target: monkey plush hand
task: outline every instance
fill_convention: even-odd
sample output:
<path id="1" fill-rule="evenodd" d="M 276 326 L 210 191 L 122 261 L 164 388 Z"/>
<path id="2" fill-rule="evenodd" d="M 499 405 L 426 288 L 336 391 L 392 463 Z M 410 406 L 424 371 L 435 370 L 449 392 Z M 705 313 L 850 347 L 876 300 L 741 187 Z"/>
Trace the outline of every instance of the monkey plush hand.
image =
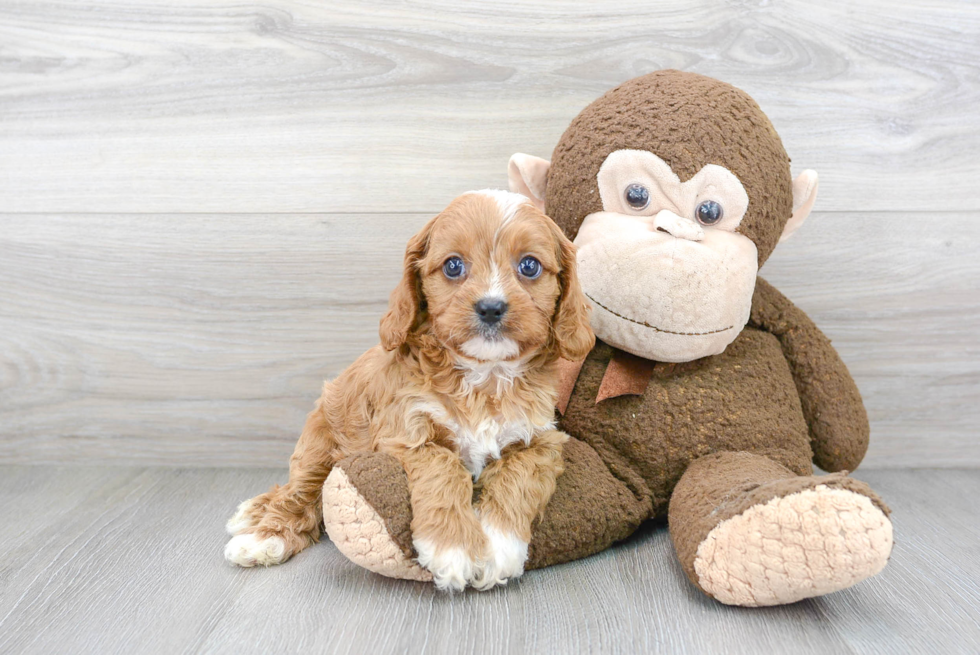
<path id="1" fill-rule="evenodd" d="M 893 534 L 887 507 L 865 484 L 847 477 L 866 452 L 869 428 L 859 392 L 834 348 L 807 316 L 756 274 L 778 243 L 799 228 L 814 204 L 818 176 L 809 170 L 792 180 L 788 155 L 769 120 L 748 94 L 718 80 L 679 71 L 659 71 L 628 81 L 596 100 L 571 122 L 549 161 L 515 154 L 509 168 L 511 188 L 533 198 L 577 244 L 579 279 L 593 307 L 592 323 L 598 342 L 584 362 L 564 364 L 559 426 L 572 437 L 564 448 L 565 472 L 531 539 L 527 569 L 589 556 L 630 535 L 643 520 L 666 516 L 679 561 L 692 583 L 722 603 L 750 606 L 782 604 L 843 589 L 882 570 L 890 554 Z M 382 455 L 363 455 L 342 462 L 328 478 L 323 496 L 325 527 L 339 548 L 355 563 L 388 575 L 425 580 L 427 574 L 413 560 L 407 480 L 395 463 Z M 814 476 L 812 463 L 833 474 Z"/>

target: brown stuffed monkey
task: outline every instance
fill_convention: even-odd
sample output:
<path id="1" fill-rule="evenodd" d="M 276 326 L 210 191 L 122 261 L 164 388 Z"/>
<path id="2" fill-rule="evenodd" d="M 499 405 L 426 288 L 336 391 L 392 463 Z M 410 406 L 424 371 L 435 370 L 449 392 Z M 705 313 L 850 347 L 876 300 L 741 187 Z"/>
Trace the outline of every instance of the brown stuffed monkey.
<path id="1" fill-rule="evenodd" d="M 565 470 L 543 518 L 534 527 L 526 569 L 587 557 L 630 535 L 644 520 L 666 516 L 681 566 L 695 586 L 723 603 L 750 606 L 782 604 L 843 589 L 882 570 L 891 552 L 892 532 L 888 508 L 865 484 L 848 477 L 866 452 L 869 427 L 858 389 L 835 350 L 809 317 L 756 274 L 776 246 L 799 227 L 814 204 L 818 176 L 809 170 L 792 180 L 788 156 L 768 118 L 747 94 L 727 84 L 700 75 L 667 70 L 629 80 L 592 103 L 574 119 L 556 147 L 551 161 L 515 154 L 509 168 L 511 186 L 545 209 L 578 247 L 579 279 L 593 306 L 592 322 L 598 342 L 585 361 L 563 365 L 559 427 L 572 436 L 564 448 Z M 413 561 L 407 479 L 394 460 L 376 453 L 348 458 L 334 469 L 323 490 L 325 529 L 353 562 L 387 575 L 427 580 L 428 574 Z M 834 474 L 814 477 L 812 463 Z"/>

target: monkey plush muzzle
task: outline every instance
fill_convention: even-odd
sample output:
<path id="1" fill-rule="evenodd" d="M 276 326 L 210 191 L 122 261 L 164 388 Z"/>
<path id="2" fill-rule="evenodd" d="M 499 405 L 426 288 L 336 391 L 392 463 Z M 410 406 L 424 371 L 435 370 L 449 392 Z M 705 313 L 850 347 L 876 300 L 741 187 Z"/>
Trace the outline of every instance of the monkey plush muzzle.
<path id="1" fill-rule="evenodd" d="M 592 325 L 610 344 L 651 360 L 670 362 L 681 362 L 721 353 L 737 336 L 748 320 L 757 270 L 755 244 L 742 234 L 721 230 L 703 230 L 697 223 L 662 209 L 655 216 L 632 216 L 611 212 L 596 212 L 586 218 L 575 240 L 583 289 L 593 305 Z M 687 302 L 669 302 L 670 298 L 687 298 Z"/>

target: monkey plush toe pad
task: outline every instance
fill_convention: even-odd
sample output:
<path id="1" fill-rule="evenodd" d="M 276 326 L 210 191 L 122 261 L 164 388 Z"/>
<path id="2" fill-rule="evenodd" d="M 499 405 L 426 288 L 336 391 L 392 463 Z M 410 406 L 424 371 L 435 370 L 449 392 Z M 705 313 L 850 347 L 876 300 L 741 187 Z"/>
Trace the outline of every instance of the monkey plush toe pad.
<path id="1" fill-rule="evenodd" d="M 407 556 L 391 537 L 382 518 L 357 490 L 341 467 L 336 467 L 331 472 L 323 487 L 323 512 L 326 531 L 330 538 L 340 551 L 354 564 L 388 577 L 422 581 L 432 581 L 432 575 Z"/>
<path id="2" fill-rule="evenodd" d="M 821 486 L 770 500 L 722 522 L 713 529 L 699 545 L 694 565 L 701 587 L 721 603 L 745 606 L 764 606 L 789 603 L 846 588 L 881 571 L 891 552 L 893 538 L 891 521 L 868 497 L 851 491 Z"/>

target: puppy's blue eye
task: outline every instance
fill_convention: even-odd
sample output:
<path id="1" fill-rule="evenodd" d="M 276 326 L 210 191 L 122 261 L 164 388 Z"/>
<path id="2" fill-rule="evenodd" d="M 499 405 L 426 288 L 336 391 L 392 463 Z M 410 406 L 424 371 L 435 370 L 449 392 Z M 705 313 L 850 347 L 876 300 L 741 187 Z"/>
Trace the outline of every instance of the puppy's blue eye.
<path id="1" fill-rule="evenodd" d="M 696 217 L 699 222 L 704 225 L 712 225 L 720 221 L 723 216 L 723 208 L 718 202 L 711 200 L 706 200 L 699 204 L 696 211 Z"/>
<path id="2" fill-rule="evenodd" d="M 465 271 L 465 266 L 461 258 L 456 256 L 453 256 L 446 260 L 443 266 L 443 271 L 446 277 L 452 279 L 461 277 Z"/>
<path id="3" fill-rule="evenodd" d="M 526 278 L 533 279 L 537 278 L 542 273 L 542 266 L 538 260 L 531 256 L 526 256 L 519 262 L 519 273 Z"/>

